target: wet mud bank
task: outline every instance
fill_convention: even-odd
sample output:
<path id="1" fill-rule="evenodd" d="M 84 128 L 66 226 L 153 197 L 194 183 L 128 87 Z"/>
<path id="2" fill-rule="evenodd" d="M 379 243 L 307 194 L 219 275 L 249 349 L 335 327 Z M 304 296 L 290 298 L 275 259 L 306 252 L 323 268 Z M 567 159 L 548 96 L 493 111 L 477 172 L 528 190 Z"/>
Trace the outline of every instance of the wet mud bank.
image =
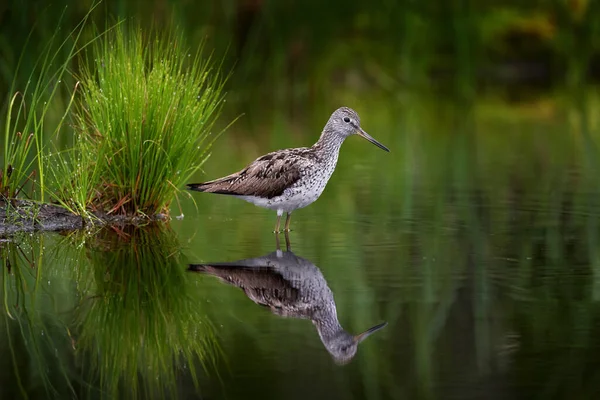
<path id="1" fill-rule="evenodd" d="M 112 215 L 95 213 L 97 220 L 92 221 L 86 220 L 80 216 L 72 213 L 58 205 L 45 203 L 41 203 L 25 200 L 0 200 L 0 237 L 23 232 L 50 231 L 65 231 L 82 229 L 90 224 L 95 225 L 125 225 L 129 224 L 138 225 L 155 221 L 163 221 L 168 219 L 165 215 L 159 214 L 150 218 Z"/>

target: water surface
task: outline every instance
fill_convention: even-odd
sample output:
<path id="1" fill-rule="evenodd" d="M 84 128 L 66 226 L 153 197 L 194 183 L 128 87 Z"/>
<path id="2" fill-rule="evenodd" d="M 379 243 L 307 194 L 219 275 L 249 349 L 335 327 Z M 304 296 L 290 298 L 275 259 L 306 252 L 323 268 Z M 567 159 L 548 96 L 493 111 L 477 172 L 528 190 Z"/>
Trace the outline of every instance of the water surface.
<path id="1" fill-rule="evenodd" d="M 184 214 L 167 225 L 85 233 L 24 236 L 0 244 L 3 263 L 0 398 L 29 397 L 127 398 L 286 399 L 438 399 L 593 398 L 600 390 L 597 374 L 600 366 L 600 256 L 599 239 L 600 191 L 596 182 L 596 155 L 586 140 L 594 136 L 561 112 L 542 117 L 517 112 L 498 116 L 486 102 L 462 118 L 440 118 L 435 107 L 416 107 L 368 113 L 363 119 L 364 129 L 393 150 L 389 155 L 356 137 L 344 144 L 338 167 L 322 197 L 312 206 L 294 213 L 290 237 L 292 254 L 319 274 L 332 296 L 339 325 L 354 335 L 382 322 L 389 324 L 360 343 L 354 357 L 340 361 L 319 335 L 318 326 L 270 304 L 258 304 L 234 275 L 188 272 L 188 264 L 225 262 L 262 257 L 276 251 L 273 213 L 232 198 L 197 193 L 173 205 L 173 215 Z M 283 137 L 274 124 L 272 137 L 258 134 L 255 139 L 240 127 L 218 141 L 204 171 L 196 176 L 199 181 L 231 173 L 260 154 L 278 147 L 305 145 L 316 139 L 320 123 L 300 128 L 306 135 Z M 281 275 L 262 269 L 263 294 L 297 294 Z M 281 235 L 281 251 L 287 250 Z"/>

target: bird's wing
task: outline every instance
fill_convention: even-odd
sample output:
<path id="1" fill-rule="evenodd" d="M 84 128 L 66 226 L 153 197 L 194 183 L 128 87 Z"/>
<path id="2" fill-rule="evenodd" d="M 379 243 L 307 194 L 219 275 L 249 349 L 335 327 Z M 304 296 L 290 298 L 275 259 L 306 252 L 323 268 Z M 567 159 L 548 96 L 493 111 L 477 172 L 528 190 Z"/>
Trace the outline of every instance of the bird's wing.
<path id="1" fill-rule="evenodd" d="M 289 187 L 299 180 L 302 172 L 311 161 L 305 157 L 307 148 L 276 151 L 258 158 L 241 171 L 219 179 L 199 184 L 189 184 L 188 188 L 192 190 L 223 194 L 243 196 L 257 196 L 267 198 L 279 197 Z"/>
<path id="2" fill-rule="evenodd" d="M 254 267 L 252 268 L 241 266 L 219 264 L 190 264 L 188 270 L 215 276 L 228 283 L 236 286 L 242 289 L 250 299 L 259 304 L 272 307 L 279 307 L 292 304 L 298 301 L 299 295 L 299 290 L 293 286 L 271 267 Z"/>

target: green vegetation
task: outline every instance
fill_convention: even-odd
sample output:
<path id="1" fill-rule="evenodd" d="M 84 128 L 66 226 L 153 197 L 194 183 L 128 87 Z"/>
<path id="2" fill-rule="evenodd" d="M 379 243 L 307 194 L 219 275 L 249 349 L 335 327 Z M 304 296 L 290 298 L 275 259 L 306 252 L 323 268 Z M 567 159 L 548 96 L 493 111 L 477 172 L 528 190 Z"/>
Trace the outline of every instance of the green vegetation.
<path id="1" fill-rule="evenodd" d="M 206 159 L 213 123 L 221 108 L 223 97 L 222 91 L 224 80 L 209 59 L 203 58 L 200 51 L 187 51 L 181 35 L 144 34 L 140 28 L 126 29 L 119 25 L 98 43 L 89 56 L 89 63 L 83 67 L 80 78 L 82 95 L 77 100 L 74 147 L 68 154 L 68 161 L 60 157 L 53 170 L 56 180 L 63 184 L 59 188 L 57 199 L 66 206 L 84 215 L 89 211 L 112 214 L 152 216 L 169 212 L 169 205 L 184 184 Z"/>
<path id="2" fill-rule="evenodd" d="M 45 140 L 44 135 L 48 130 L 55 137 L 60 130 L 71 106 L 73 97 L 60 110 L 60 117 L 50 129 L 45 130 L 45 124 L 49 114 L 57 113 L 57 109 L 53 107 L 57 97 L 60 103 L 61 83 L 67 73 L 70 63 L 76 52 L 78 41 L 89 16 L 94 7 L 70 33 L 66 39 L 61 39 L 58 28 L 47 42 L 30 71 L 22 71 L 20 68 L 23 57 L 28 57 L 27 41 L 16 66 L 15 74 L 9 93 L 10 97 L 4 118 L 3 132 L 0 142 L 2 150 L 0 176 L 0 199 L 14 198 L 22 194 L 26 186 L 30 189 L 27 197 L 43 200 L 46 188 L 43 157 Z M 20 80 L 17 76 L 22 73 L 27 74 L 27 82 L 22 89 L 16 87 Z M 32 192 L 37 190 L 38 195 L 34 196 Z M 63 54 L 66 48 L 67 53 L 66 58 Z M 57 26 L 62 23 L 62 17 Z"/>
<path id="3" fill-rule="evenodd" d="M 497 90 L 504 92 L 519 86 L 525 89 L 571 84 L 576 81 L 599 78 L 589 66 L 600 52 L 598 2 L 587 0 L 549 0 L 534 2 L 503 0 L 450 2 L 437 0 L 415 2 L 407 0 L 371 3 L 358 0 L 333 0 L 324 4 L 317 0 L 285 2 L 267 1 L 210 0 L 199 2 L 176 2 L 149 4 L 142 0 L 105 0 L 93 17 L 97 26 L 104 26 L 108 16 L 139 22 L 144 32 L 154 27 L 159 31 L 177 25 L 191 44 L 206 41 L 207 48 L 215 51 L 218 59 L 224 58 L 225 69 L 236 68 L 228 87 L 228 115 L 245 114 L 255 126 L 270 118 L 266 110 L 306 109 L 307 105 L 331 99 L 334 90 L 342 88 L 388 93 L 392 98 L 396 93 L 459 90 L 463 92 Z M 69 0 L 61 0 L 45 14 L 35 14 L 21 1 L 9 0 L 12 18 L 5 18 L 0 30 L 0 43 L 6 50 L 0 77 L 0 92 L 12 79 L 12 72 L 22 48 L 22 39 L 11 34 L 41 19 L 31 37 L 39 44 L 53 32 L 56 10 L 62 4 L 70 4 Z M 78 21 L 94 0 L 82 0 L 77 7 L 67 7 L 66 22 Z M 0 18 L 9 13 L 0 9 Z M 33 50 L 27 57 L 38 54 Z"/>
<path id="4" fill-rule="evenodd" d="M 87 44 L 78 47 L 78 41 L 95 4 L 78 26 L 58 46 L 60 28 L 56 30 L 32 71 L 23 92 L 16 92 L 19 71 L 17 67 L 5 118 L 0 175 L 0 194 L 3 199 L 13 199 L 25 196 L 43 201 L 46 193 L 65 208 L 88 219 L 94 216 L 111 214 L 132 217 L 153 217 L 160 213 L 168 215 L 169 206 L 187 180 L 204 162 L 211 144 L 216 137 L 210 130 L 221 109 L 225 79 L 210 58 L 204 57 L 201 47 L 193 51 L 186 48 L 182 34 L 161 34 L 157 32 L 147 35 L 134 25 L 127 29 L 118 24 L 103 34 L 95 34 Z M 73 75 L 77 80 L 65 104 L 60 102 L 59 90 L 75 55 L 83 50 L 83 57 Z M 72 139 L 65 133 L 59 135 L 75 101 L 76 105 L 72 126 Z M 53 122 L 52 130 L 44 128 L 47 114 L 55 111 L 62 106 L 60 119 Z M 66 58 L 61 58 L 64 46 L 69 48 Z M 45 171 L 48 166 L 51 179 L 49 183 Z M 65 138 L 72 146 L 65 149 Z M 30 189 L 26 195 L 23 190 L 26 186 Z"/>

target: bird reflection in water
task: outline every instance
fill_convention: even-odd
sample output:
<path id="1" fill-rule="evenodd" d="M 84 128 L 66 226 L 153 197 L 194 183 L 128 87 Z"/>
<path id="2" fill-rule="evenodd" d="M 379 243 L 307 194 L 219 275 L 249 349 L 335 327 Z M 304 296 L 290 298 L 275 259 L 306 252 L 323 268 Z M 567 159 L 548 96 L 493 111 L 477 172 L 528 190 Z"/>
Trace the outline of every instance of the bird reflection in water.
<path id="1" fill-rule="evenodd" d="M 286 233 L 286 251 L 281 251 L 277 236 L 277 250 L 264 256 L 231 262 L 199 264 L 189 264 L 189 270 L 214 276 L 243 290 L 247 297 L 256 303 L 270 308 L 274 314 L 286 317 L 310 319 L 316 327 L 322 342 L 337 363 L 342 364 L 348 363 L 355 356 L 358 345 L 370 335 L 386 326 L 386 322 L 377 325 L 357 335 L 352 335 L 342 328 L 338 320 L 333 294 L 319 268 L 309 261 L 293 254 L 290 248 L 289 238 Z"/>

